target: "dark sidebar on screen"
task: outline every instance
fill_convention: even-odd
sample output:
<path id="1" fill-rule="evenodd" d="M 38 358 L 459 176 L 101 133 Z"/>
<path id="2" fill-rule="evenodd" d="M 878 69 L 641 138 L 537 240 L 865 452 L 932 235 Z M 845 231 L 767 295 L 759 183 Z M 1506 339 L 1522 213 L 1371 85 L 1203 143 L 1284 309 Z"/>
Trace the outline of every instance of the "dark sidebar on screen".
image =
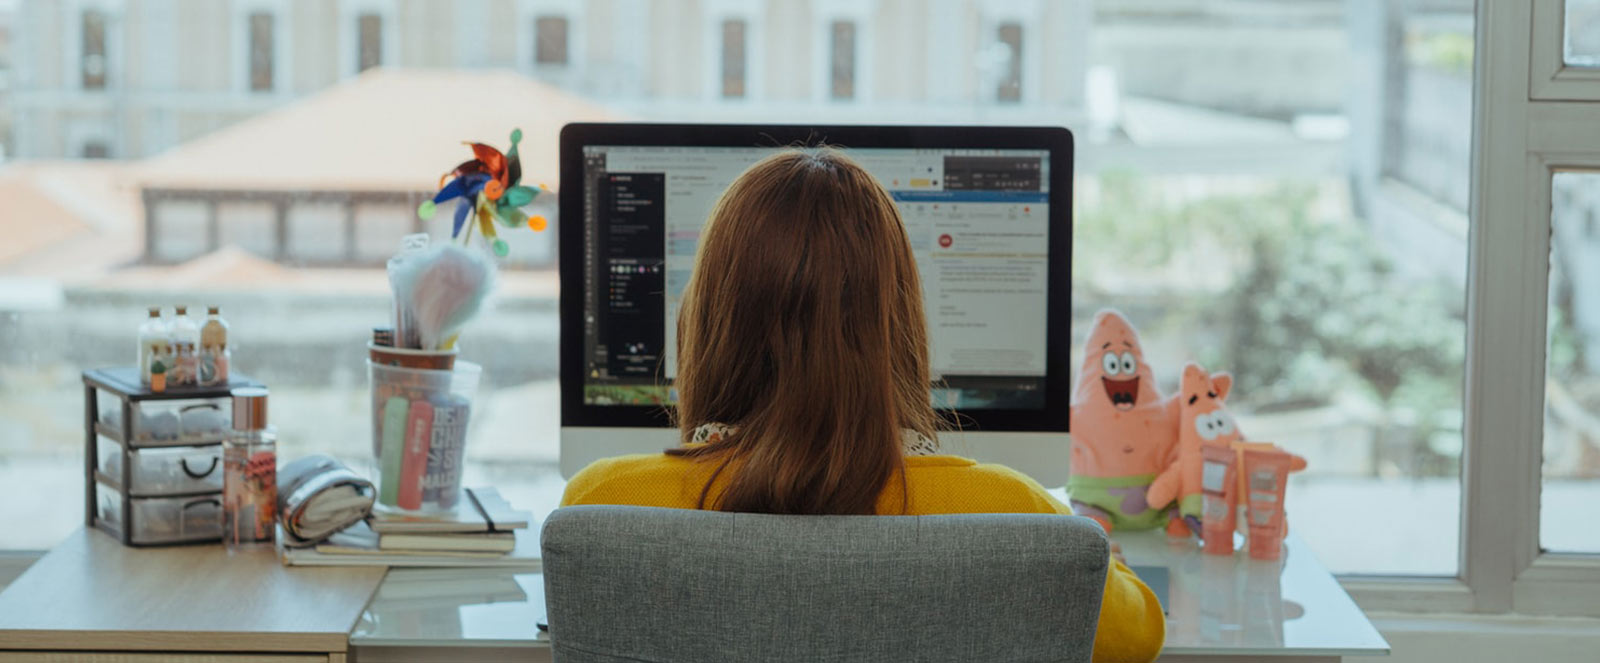
<path id="1" fill-rule="evenodd" d="M 596 273 L 599 318 L 595 336 L 596 352 L 591 355 L 591 375 L 597 370 L 610 379 L 628 382 L 655 382 L 666 336 L 662 323 L 665 318 L 665 217 L 664 213 L 665 173 L 602 173 L 594 187 L 600 223 L 596 224 Z"/>

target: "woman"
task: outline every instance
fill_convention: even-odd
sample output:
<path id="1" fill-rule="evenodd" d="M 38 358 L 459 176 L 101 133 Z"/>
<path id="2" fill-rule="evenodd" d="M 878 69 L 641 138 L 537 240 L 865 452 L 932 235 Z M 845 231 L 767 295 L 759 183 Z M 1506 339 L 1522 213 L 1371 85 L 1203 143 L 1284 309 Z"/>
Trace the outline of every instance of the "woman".
<path id="1" fill-rule="evenodd" d="M 615 504 L 788 514 L 1071 513 L 1028 477 L 1007 468 L 937 453 L 935 431 L 938 419 L 930 404 L 929 354 L 918 271 L 897 208 L 888 193 L 861 167 L 833 149 L 787 150 L 757 163 L 737 179 L 720 198 L 701 237 L 696 267 L 682 300 L 678 324 L 677 417 L 685 445 L 659 453 L 599 460 L 570 480 L 562 504 Z M 1154 660 L 1164 639 L 1164 618 L 1155 597 L 1121 562 L 1114 560 L 1106 585 L 1095 648 L 1095 661 Z"/>

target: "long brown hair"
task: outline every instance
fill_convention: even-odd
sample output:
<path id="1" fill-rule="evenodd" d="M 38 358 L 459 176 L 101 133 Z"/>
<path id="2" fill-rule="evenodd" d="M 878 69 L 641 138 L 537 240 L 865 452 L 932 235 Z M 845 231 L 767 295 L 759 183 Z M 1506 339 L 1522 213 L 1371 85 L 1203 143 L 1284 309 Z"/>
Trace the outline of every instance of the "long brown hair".
<path id="1" fill-rule="evenodd" d="M 713 507 L 725 511 L 795 514 L 873 514 L 882 489 L 903 470 L 902 430 L 911 430 L 933 439 L 937 419 L 930 403 L 929 354 L 918 271 L 900 215 L 888 192 L 859 165 L 831 147 L 784 151 L 758 162 L 734 181 L 718 201 L 700 238 L 695 269 L 681 301 L 677 337 L 677 420 L 686 443 L 697 426 L 715 421 L 737 427 L 736 432 L 712 443 L 668 450 L 669 454 L 719 463 L 699 498 L 705 509 L 712 483 L 726 470 L 729 480 Z"/>

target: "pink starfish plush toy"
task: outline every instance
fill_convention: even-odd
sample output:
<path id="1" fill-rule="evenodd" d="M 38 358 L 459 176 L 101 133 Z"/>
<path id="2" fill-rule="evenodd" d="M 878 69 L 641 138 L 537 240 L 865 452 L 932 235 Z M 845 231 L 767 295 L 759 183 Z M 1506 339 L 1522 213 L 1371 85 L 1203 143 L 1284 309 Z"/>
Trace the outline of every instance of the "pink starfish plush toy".
<path id="1" fill-rule="evenodd" d="M 1111 309 L 1099 312 L 1084 349 L 1084 359 L 1070 407 L 1071 447 L 1071 476 L 1067 484 L 1075 513 L 1097 520 L 1106 529 L 1152 529 L 1167 524 L 1170 510 L 1147 503 L 1146 489 L 1170 463 L 1177 432 L 1177 401 L 1160 394 L 1153 372 L 1144 359 L 1138 333 L 1122 314 Z"/>

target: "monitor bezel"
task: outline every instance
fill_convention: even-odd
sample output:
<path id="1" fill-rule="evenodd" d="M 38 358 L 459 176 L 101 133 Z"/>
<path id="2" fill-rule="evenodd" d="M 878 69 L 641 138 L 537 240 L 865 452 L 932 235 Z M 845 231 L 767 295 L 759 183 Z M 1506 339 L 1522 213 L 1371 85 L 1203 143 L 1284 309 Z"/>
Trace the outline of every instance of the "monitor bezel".
<path id="1" fill-rule="evenodd" d="M 1012 149 L 1049 150 L 1049 185 L 1050 189 L 1047 286 L 1045 407 L 1037 409 L 940 410 L 949 424 L 970 431 L 1025 432 L 1065 432 L 1069 431 L 1071 279 L 1074 137 L 1065 127 L 941 126 L 656 124 L 652 123 L 575 123 L 564 126 L 560 136 L 559 220 L 583 223 L 583 150 L 588 146 L 776 147 L 830 145 L 846 148 L 935 149 Z M 561 427 L 661 428 L 674 426 L 667 406 L 591 405 L 584 403 L 582 302 L 583 234 L 581 227 L 558 233 Z"/>

